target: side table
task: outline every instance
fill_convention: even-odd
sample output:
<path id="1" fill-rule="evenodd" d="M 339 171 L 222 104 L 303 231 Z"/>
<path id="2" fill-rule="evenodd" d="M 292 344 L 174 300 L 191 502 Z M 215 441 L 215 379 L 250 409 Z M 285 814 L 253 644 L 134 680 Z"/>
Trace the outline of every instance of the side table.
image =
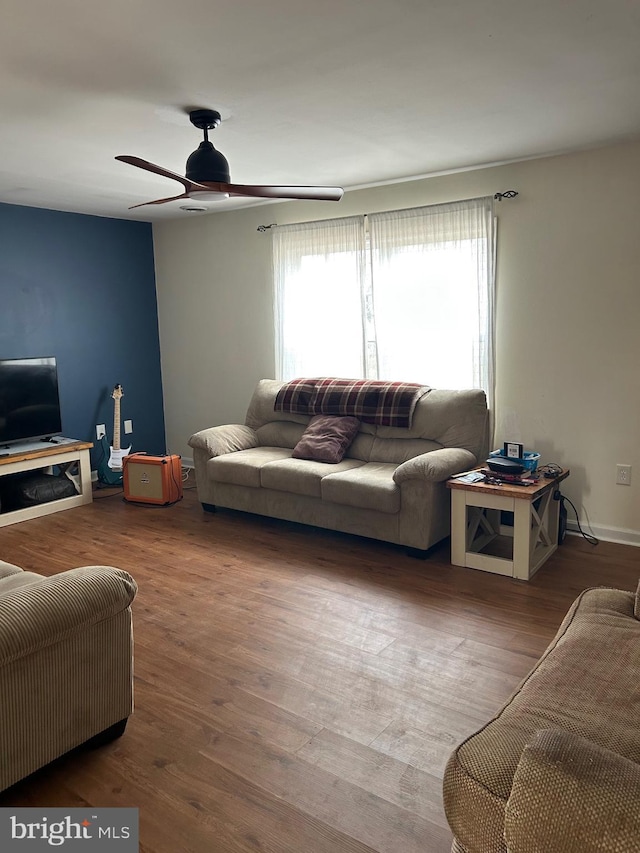
<path id="1" fill-rule="evenodd" d="M 563 469 L 555 479 L 541 479 L 536 485 L 522 486 L 509 484 L 491 485 L 484 482 L 469 484 L 453 479 L 446 484 L 451 491 L 451 560 L 453 564 L 509 576 L 528 581 L 558 547 L 558 529 L 560 502 L 552 499 L 558 484 L 570 475 L 569 469 Z M 513 530 L 501 526 L 501 515 L 503 511 L 513 512 Z M 498 554 L 507 537 L 511 539 L 508 557 Z"/>

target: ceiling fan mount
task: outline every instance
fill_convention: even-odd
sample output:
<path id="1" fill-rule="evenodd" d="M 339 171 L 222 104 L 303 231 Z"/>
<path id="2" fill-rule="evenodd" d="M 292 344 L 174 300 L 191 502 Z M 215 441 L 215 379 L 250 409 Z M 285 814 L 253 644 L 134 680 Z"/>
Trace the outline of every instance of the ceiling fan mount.
<path id="1" fill-rule="evenodd" d="M 208 138 L 208 130 L 216 128 L 221 122 L 221 116 L 218 111 L 207 109 L 197 109 L 189 111 L 189 119 L 193 125 L 203 131 L 204 137 L 198 148 L 188 157 L 185 175 L 188 180 L 197 183 L 231 183 L 228 160 L 220 152 L 216 150 Z M 228 197 L 228 193 L 223 193 L 224 196 Z"/>
<path id="2" fill-rule="evenodd" d="M 216 128 L 221 122 L 221 115 L 218 111 L 209 109 L 195 109 L 189 111 L 189 118 L 191 123 L 196 127 L 202 130 L 208 130 Z"/>
<path id="3" fill-rule="evenodd" d="M 152 204 L 161 204 L 185 198 L 196 199 L 200 201 L 213 201 L 235 196 L 274 199 L 299 199 L 340 201 L 344 190 L 338 187 L 248 185 L 231 184 L 228 161 L 213 145 L 208 138 L 208 131 L 217 127 L 221 122 L 221 114 L 215 110 L 199 108 L 188 111 L 189 119 L 194 126 L 203 131 L 204 138 L 197 149 L 188 156 L 185 177 L 140 158 L 127 155 L 119 155 L 116 159 L 145 170 L 177 181 L 183 185 L 185 191 L 180 195 L 142 203 L 132 206 L 137 207 Z"/>

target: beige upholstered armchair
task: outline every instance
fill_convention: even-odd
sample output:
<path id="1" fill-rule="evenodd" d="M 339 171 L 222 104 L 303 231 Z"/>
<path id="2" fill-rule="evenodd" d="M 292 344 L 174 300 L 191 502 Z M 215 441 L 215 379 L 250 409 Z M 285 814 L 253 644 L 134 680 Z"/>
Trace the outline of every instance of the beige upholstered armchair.
<path id="1" fill-rule="evenodd" d="M 588 740 L 563 730 L 540 730 L 525 749 L 516 771 L 510 796 L 505 809 L 505 842 L 509 853 L 546 853 L 551 850 L 560 853 L 633 853 L 640 850 L 640 764 Z"/>
<path id="2" fill-rule="evenodd" d="M 111 567 L 99 566 L 77 568 L 49 577 L 25 571 L 16 566 L 0 561 L 0 791 L 75 747 L 93 739 L 98 742 L 122 735 L 132 708 L 132 638 L 131 603 L 138 587 L 128 573 Z"/>
<path id="3" fill-rule="evenodd" d="M 452 853 L 640 853 L 640 583 L 636 593 L 608 588 L 587 589 L 575 600 L 548 649 L 501 710 L 486 724 L 455 749 L 445 769 L 443 787 L 445 811 L 454 836 Z"/>

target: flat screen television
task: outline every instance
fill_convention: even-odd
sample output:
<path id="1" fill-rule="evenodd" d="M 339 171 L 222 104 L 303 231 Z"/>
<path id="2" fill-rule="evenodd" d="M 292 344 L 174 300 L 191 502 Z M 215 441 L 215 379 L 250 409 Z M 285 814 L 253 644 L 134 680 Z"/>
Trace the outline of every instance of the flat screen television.
<path id="1" fill-rule="evenodd" d="M 7 446 L 21 442 L 53 436 L 61 433 L 61 420 L 56 359 L 53 357 L 42 358 L 0 359 L 0 446 Z"/>

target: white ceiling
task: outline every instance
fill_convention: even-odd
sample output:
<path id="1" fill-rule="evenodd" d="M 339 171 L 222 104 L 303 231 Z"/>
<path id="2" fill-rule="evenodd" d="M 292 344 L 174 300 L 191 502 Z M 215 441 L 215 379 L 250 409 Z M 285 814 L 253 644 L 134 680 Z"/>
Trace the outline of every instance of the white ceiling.
<path id="1" fill-rule="evenodd" d="M 3 0 L 0 33 L 0 202 L 144 220 L 191 216 L 179 209 L 179 202 L 128 212 L 128 205 L 181 193 L 179 184 L 113 160 L 116 154 L 136 155 L 184 175 L 186 157 L 200 142 L 200 132 L 190 125 L 185 107 L 218 108 L 224 120 L 211 139 L 230 161 L 232 180 L 237 183 L 326 184 L 353 187 L 582 148 L 640 137 L 640 0 L 302 0 Z M 253 203 L 234 200 L 211 205 L 212 211 Z"/>

